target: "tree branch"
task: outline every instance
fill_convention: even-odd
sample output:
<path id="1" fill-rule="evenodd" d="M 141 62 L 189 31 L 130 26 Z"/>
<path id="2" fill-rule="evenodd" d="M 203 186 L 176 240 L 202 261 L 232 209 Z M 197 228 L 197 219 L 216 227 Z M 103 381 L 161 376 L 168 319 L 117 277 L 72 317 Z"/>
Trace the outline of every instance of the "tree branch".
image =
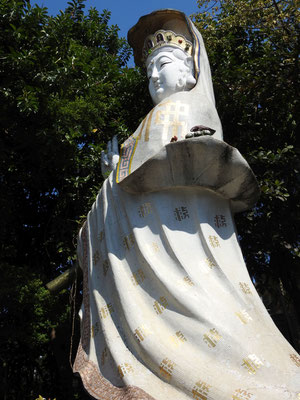
<path id="1" fill-rule="evenodd" d="M 46 288 L 53 294 L 59 293 L 62 290 L 66 288 L 72 284 L 78 276 L 81 276 L 81 269 L 77 261 L 76 264 L 72 267 L 51 281 L 46 284 Z"/>
<path id="2" fill-rule="evenodd" d="M 278 17 L 282 26 L 282 27 L 286 32 L 289 36 L 291 34 L 290 30 L 286 27 L 286 25 L 282 19 L 280 15 L 280 10 L 278 6 L 278 2 L 277 4 L 276 0 L 273 0 L 273 3 L 278 15 Z"/>

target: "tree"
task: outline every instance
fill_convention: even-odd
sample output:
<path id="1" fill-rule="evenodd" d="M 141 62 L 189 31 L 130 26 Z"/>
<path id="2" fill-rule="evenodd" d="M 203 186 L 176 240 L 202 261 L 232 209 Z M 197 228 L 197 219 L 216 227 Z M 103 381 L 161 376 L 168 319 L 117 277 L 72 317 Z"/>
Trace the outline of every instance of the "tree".
<path id="1" fill-rule="evenodd" d="M 49 16 L 46 8 L 31 5 L 29 0 L 0 0 L 1 43 L 0 52 L 0 72 L 2 85 L 0 89 L 1 113 L 0 117 L 1 203 L 1 252 L 0 327 L 2 340 L 0 353 L 1 361 L 1 392 L 3 399 L 34 399 L 39 395 L 69 399 L 85 396 L 73 386 L 68 358 L 71 332 L 69 294 L 67 290 L 54 297 L 44 288 L 44 284 L 72 265 L 76 256 L 76 235 L 101 185 L 100 153 L 108 139 L 117 133 L 121 142 L 136 127 L 137 119 L 145 113 L 148 106 L 140 73 L 125 67 L 131 53 L 126 41 L 118 37 L 118 27 L 109 25 L 110 12 L 99 13 L 94 7 L 85 16 L 83 0 L 71 0 L 66 10 L 55 17 Z M 62 363 L 58 368 L 54 356 L 57 345 L 64 354 Z M 63 344 L 57 344 L 60 330 L 65 330 Z"/>
<path id="2" fill-rule="evenodd" d="M 198 7 L 205 11 L 194 16 L 195 23 L 204 36 L 212 71 L 218 109 L 224 130 L 224 140 L 238 148 L 248 161 L 253 169 L 261 187 L 261 197 L 255 208 L 241 215 L 236 218 L 241 244 L 248 268 L 266 305 L 275 321 L 294 347 L 299 349 L 300 339 L 299 324 L 294 306 L 299 303 L 300 276 L 296 266 L 299 259 L 299 235 L 297 231 L 299 224 L 299 150 L 296 146 L 296 134 L 299 123 L 299 12 L 295 1 L 257 0 L 228 0 L 214 1 L 198 0 Z"/>

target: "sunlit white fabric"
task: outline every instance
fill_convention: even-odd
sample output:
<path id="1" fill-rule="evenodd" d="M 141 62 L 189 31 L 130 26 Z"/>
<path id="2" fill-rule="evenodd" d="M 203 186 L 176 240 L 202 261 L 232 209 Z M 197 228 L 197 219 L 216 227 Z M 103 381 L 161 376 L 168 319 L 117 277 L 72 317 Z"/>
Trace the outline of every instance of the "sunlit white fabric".
<path id="1" fill-rule="evenodd" d="M 198 124 L 206 125 L 216 130 L 216 139 L 222 139 L 222 129 L 215 107 L 208 60 L 201 36 L 188 19 L 187 22 L 195 35 L 195 44 L 200 55 L 200 73 L 195 88 L 190 91 L 173 94 L 155 107 L 123 147 L 118 168 L 106 180 L 79 235 L 78 255 L 84 274 L 84 300 L 82 310 L 82 340 L 73 369 L 80 373 L 87 391 L 96 399 L 217 400 L 269 400 L 298 399 L 300 358 L 277 330 L 262 303 L 249 277 L 237 239 L 231 208 L 232 202 L 225 185 L 237 185 L 237 193 L 245 193 L 242 180 L 230 173 L 231 180 L 221 179 L 219 175 L 225 174 L 225 164 L 235 162 L 228 158 L 228 151 L 217 152 L 221 140 L 203 141 L 212 156 L 210 162 L 198 169 L 198 164 L 191 161 L 184 173 L 197 177 L 197 186 L 176 176 L 176 165 L 179 171 L 183 161 L 181 157 L 173 159 L 170 139 L 176 132 L 179 140 L 184 140 L 184 130 Z M 139 183 L 144 176 L 138 172 L 148 162 L 161 162 L 163 157 L 174 160 L 164 164 L 170 166 L 168 182 L 174 182 L 173 187 L 156 186 L 155 175 L 146 188 L 132 194 L 126 182 L 131 181 L 130 187 L 142 187 Z M 215 182 L 223 182 L 224 190 L 221 195 L 217 184 L 210 187 L 204 178 L 216 164 Z M 184 161 L 193 159 L 188 153 Z M 199 146 L 195 139 L 190 146 Z"/>

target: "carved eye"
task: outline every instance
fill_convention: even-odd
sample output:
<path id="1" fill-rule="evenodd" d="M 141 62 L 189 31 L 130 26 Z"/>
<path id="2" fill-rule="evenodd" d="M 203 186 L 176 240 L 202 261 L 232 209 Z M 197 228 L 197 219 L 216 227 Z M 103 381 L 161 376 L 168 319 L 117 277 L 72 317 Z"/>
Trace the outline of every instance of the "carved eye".
<path id="1" fill-rule="evenodd" d="M 146 72 L 147 72 L 147 77 L 149 81 L 152 75 L 152 68 L 149 67 Z"/>
<path id="2" fill-rule="evenodd" d="M 160 66 L 160 68 L 162 68 L 167 64 L 171 63 L 171 61 L 164 61 L 166 62 L 162 62 Z"/>

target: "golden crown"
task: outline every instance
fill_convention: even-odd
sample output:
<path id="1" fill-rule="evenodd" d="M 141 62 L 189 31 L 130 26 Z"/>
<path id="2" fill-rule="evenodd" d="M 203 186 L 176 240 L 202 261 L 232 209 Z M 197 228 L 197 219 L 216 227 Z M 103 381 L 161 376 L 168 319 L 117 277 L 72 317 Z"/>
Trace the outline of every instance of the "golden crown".
<path id="1" fill-rule="evenodd" d="M 184 35 L 176 34 L 170 30 L 167 31 L 163 30 L 159 30 L 156 32 L 146 37 L 143 48 L 143 61 L 146 61 L 147 57 L 153 52 L 157 49 L 166 46 L 171 46 L 176 47 L 181 49 L 191 56 L 192 56 L 192 43 L 183 36 Z"/>

